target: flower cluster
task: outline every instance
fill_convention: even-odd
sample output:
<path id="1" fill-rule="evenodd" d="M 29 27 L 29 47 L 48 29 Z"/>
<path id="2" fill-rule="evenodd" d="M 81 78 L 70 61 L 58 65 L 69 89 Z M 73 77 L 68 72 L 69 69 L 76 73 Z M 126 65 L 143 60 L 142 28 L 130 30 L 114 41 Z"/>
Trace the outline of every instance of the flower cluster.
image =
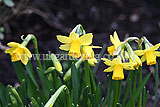
<path id="1" fill-rule="evenodd" d="M 123 67 L 126 70 L 134 70 L 140 68 L 138 67 L 143 65 L 141 64 L 146 61 L 147 63 L 147 65 L 151 65 L 156 64 L 156 59 L 157 55 L 158 57 L 160 56 L 160 52 L 156 51 L 159 48 L 160 44 L 160 43 L 154 46 L 144 37 L 142 39 L 145 45 L 145 49 L 143 50 L 135 50 L 134 52 L 129 44 L 129 40 L 135 40 L 139 42 L 140 40 L 138 38 L 134 37 L 130 37 L 126 39 L 126 40 L 122 42 L 120 41 L 116 32 L 115 31 L 113 35 L 114 36 L 110 35 L 110 39 L 113 44 L 113 45 L 107 48 L 108 51 L 110 55 L 115 57 L 112 61 L 108 59 L 104 58 L 101 59 L 106 62 L 103 63 L 111 67 L 104 70 L 104 72 L 112 72 L 113 70 L 113 74 L 112 79 L 115 80 L 120 80 L 124 79 Z M 137 56 L 142 56 L 141 59 Z"/>

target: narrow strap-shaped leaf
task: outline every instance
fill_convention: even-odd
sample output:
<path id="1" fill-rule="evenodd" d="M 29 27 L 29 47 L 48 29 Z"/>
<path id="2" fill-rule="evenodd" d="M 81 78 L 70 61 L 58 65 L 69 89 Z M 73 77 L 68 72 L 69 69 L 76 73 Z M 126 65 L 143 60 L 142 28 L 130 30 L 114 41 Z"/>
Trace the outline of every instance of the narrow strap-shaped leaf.
<path id="1" fill-rule="evenodd" d="M 79 89 L 79 82 L 77 70 L 74 63 L 72 63 L 71 68 L 72 80 L 73 94 L 73 101 L 74 105 L 77 105 L 78 103 Z"/>
<path id="2" fill-rule="evenodd" d="M 16 72 L 16 74 L 20 83 L 21 83 L 23 79 L 27 79 L 24 68 L 23 68 L 22 64 L 18 61 L 17 62 L 13 62 L 13 65 Z"/>
<path id="3" fill-rule="evenodd" d="M 100 81 L 97 85 L 96 92 L 95 94 L 96 100 L 98 103 L 99 105 L 101 98 L 101 84 Z"/>
<path id="4" fill-rule="evenodd" d="M 25 67 L 31 79 L 37 88 L 39 87 L 36 81 L 34 72 L 33 71 L 32 64 L 31 66 L 31 61 L 29 61 L 27 65 Z"/>
<path id="5" fill-rule="evenodd" d="M 94 94 L 96 90 L 96 85 L 94 75 L 91 68 L 89 66 L 90 71 L 89 69 L 90 74 L 90 78 L 91 88 L 91 90 Z"/>
<path id="6" fill-rule="evenodd" d="M 154 107 L 156 107 L 158 95 L 158 89 L 159 81 L 158 68 L 158 61 L 155 66 L 155 94 Z"/>
<path id="7" fill-rule="evenodd" d="M 133 92 L 132 97 L 131 95 L 130 99 L 126 105 L 127 106 L 131 104 L 133 100 L 134 102 L 138 96 L 139 96 L 142 91 L 144 86 L 147 82 L 152 73 L 153 72 L 149 72 L 144 79 L 140 85 L 139 83 L 139 85 L 135 92 Z"/>
<path id="8" fill-rule="evenodd" d="M 48 83 L 47 79 L 44 74 L 41 70 L 41 69 L 37 67 L 37 72 L 41 82 L 42 88 L 46 98 L 49 98 L 49 92 L 48 87 Z"/>
<path id="9" fill-rule="evenodd" d="M 101 58 L 106 50 L 107 45 L 105 44 L 104 44 L 100 53 L 99 58 L 100 58 Z M 96 63 L 94 69 L 93 68 L 93 73 L 97 73 L 96 72 L 98 68 L 100 63 Z M 100 59 L 99 59 L 99 60 L 100 60 Z"/>
<path id="10" fill-rule="evenodd" d="M 90 90 L 89 86 L 86 86 L 83 91 L 83 97 L 81 105 L 83 107 L 87 107 L 88 99 L 88 95 L 90 91 Z"/>
<path id="11" fill-rule="evenodd" d="M 85 74 L 86 86 L 90 86 L 91 88 L 90 81 L 90 76 L 89 69 L 89 65 L 87 60 L 85 60 L 84 63 L 85 70 Z"/>

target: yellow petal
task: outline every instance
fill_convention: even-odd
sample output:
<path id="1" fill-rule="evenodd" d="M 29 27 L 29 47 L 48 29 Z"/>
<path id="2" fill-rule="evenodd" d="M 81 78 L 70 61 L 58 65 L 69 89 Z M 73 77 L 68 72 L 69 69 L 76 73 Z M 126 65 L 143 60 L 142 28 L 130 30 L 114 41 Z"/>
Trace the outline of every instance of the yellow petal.
<path id="1" fill-rule="evenodd" d="M 112 54 L 113 56 L 113 52 L 116 50 L 114 45 L 113 45 L 109 47 L 108 46 L 107 50 L 111 56 Z"/>
<path id="2" fill-rule="evenodd" d="M 117 58 L 115 58 L 112 60 L 113 64 L 122 64 L 121 60 Z"/>
<path id="3" fill-rule="evenodd" d="M 73 40 L 78 40 L 79 38 L 79 37 L 75 32 L 71 32 L 69 36 L 70 39 Z"/>
<path id="4" fill-rule="evenodd" d="M 88 59 L 88 63 L 92 66 L 95 66 L 95 63 L 97 63 L 97 59 L 95 58 L 91 58 L 93 59 Z"/>
<path id="5" fill-rule="evenodd" d="M 83 45 L 90 45 L 92 43 L 92 39 L 93 37 L 92 33 L 88 33 L 84 35 L 82 35 L 79 39 L 79 40 L 82 46 Z"/>
<path id="6" fill-rule="evenodd" d="M 31 52 L 27 49 L 29 48 L 24 47 L 24 52 L 30 59 L 32 56 Z"/>
<path id="7" fill-rule="evenodd" d="M 59 49 L 60 48 L 62 50 L 69 51 L 70 47 L 70 44 L 63 44 L 65 45 L 60 45 Z"/>
<path id="8" fill-rule="evenodd" d="M 110 35 L 110 39 L 113 45 L 114 44 L 115 44 L 116 41 L 115 40 L 112 35 Z"/>
<path id="9" fill-rule="evenodd" d="M 129 70 L 135 70 L 134 66 L 133 68 L 134 64 L 135 63 L 122 63 L 124 69 Z"/>
<path id="10" fill-rule="evenodd" d="M 7 45 L 14 48 L 18 47 L 20 44 L 15 42 L 9 42 Z"/>
<path id="11" fill-rule="evenodd" d="M 14 48 L 10 48 L 6 50 L 5 49 L 5 53 L 13 54 L 11 53 L 16 49 Z"/>
<path id="12" fill-rule="evenodd" d="M 153 50 L 157 50 L 160 46 L 160 43 L 157 44 L 149 49 L 150 50 L 155 51 Z"/>
<path id="13" fill-rule="evenodd" d="M 28 58 L 26 54 L 22 54 L 21 58 L 21 62 L 25 65 L 27 65 L 28 61 Z"/>
<path id="14" fill-rule="evenodd" d="M 97 46 L 90 46 L 93 48 L 101 48 L 103 47 Z"/>
<path id="15" fill-rule="evenodd" d="M 102 72 L 112 72 L 113 71 L 113 67 L 111 67 L 113 66 L 109 67 Z"/>
<path id="16" fill-rule="evenodd" d="M 85 60 L 86 59 L 90 59 L 94 57 L 94 52 L 91 46 L 83 46 L 81 50 L 82 55 L 81 53 L 82 57 L 82 59 Z"/>
<path id="17" fill-rule="evenodd" d="M 160 52 L 156 51 L 155 50 L 155 55 L 159 57 L 160 57 Z"/>
<path id="18" fill-rule="evenodd" d="M 114 44 L 120 44 L 120 42 L 117 32 L 115 31 L 113 35 L 114 37 L 114 39 L 116 43 Z"/>
<path id="19" fill-rule="evenodd" d="M 142 63 L 146 61 L 146 55 L 144 55 L 141 57 L 141 61 Z"/>
<path id="20" fill-rule="evenodd" d="M 138 50 L 134 51 L 135 54 L 139 56 L 141 56 L 145 54 L 145 51 L 143 50 Z"/>
<path id="21" fill-rule="evenodd" d="M 109 66 L 112 66 L 114 63 L 110 60 L 105 58 L 101 58 L 101 60 L 106 61 L 104 63 Z"/>
<path id="22" fill-rule="evenodd" d="M 72 41 L 69 37 L 58 35 L 57 36 L 57 40 L 61 42 L 62 43 L 71 43 Z"/>

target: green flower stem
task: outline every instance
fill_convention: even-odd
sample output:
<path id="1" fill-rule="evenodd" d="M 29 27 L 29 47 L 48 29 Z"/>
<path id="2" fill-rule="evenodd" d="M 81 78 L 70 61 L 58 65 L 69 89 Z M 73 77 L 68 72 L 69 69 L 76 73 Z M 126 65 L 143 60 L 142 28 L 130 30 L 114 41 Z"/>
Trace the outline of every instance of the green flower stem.
<path id="1" fill-rule="evenodd" d="M 158 88 L 159 80 L 158 75 L 159 77 L 158 72 L 158 63 L 156 63 L 155 68 L 155 94 L 154 107 L 156 107 L 158 94 Z"/>
<path id="2" fill-rule="evenodd" d="M 122 84 L 122 80 L 119 81 L 119 82 L 118 95 L 118 103 L 120 100 L 121 94 Z"/>
<path id="3" fill-rule="evenodd" d="M 40 69 L 42 70 L 42 66 L 40 60 L 38 48 L 37 40 L 35 36 L 33 34 L 32 36 L 32 41 L 34 44 L 35 51 L 37 60 L 37 64 Z"/>
<path id="4" fill-rule="evenodd" d="M 137 77 L 137 71 L 138 73 L 137 69 L 133 71 L 134 73 L 134 80 L 133 89 L 133 93 L 136 89 Z"/>
<path id="5" fill-rule="evenodd" d="M 113 88 L 113 93 L 114 91 L 113 96 L 113 107 L 117 107 L 116 106 L 118 102 L 118 93 L 119 95 L 118 91 L 119 81 L 118 80 L 114 80 L 113 83 L 114 87 Z"/>
<path id="6" fill-rule="evenodd" d="M 26 38 L 24 40 L 22 37 L 23 41 L 21 45 L 26 46 L 29 42 L 31 39 L 34 45 L 35 51 L 35 52 L 37 60 L 37 64 L 40 69 L 42 69 L 42 66 L 40 60 L 39 54 L 37 41 L 36 37 L 32 34 L 28 34 Z"/>
<path id="7" fill-rule="evenodd" d="M 142 82 L 142 67 L 140 65 L 139 70 L 139 84 L 143 83 Z M 141 107 L 142 99 L 142 93 L 140 93 L 138 100 L 138 107 Z"/>
<path id="8" fill-rule="evenodd" d="M 66 73 L 63 78 L 64 81 L 66 81 L 70 79 L 71 77 L 71 67 Z M 82 60 L 83 59 L 80 59 L 75 63 L 76 69 L 79 68 L 80 64 L 81 66 Z"/>
<path id="9" fill-rule="evenodd" d="M 89 68 L 88 61 L 86 59 L 84 62 L 85 72 L 85 74 L 86 86 L 90 86 L 91 87 L 90 83 L 90 79 Z"/>
<path id="10" fill-rule="evenodd" d="M 68 98 L 67 97 L 68 103 L 67 101 L 68 105 L 67 103 L 68 106 L 66 107 L 71 107 L 71 103 L 69 90 L 68 89 L 66 85 L 62 85 L 54 94 L 53 96 L 52 94 L 52 96 L 47 103 L 46 103 L 44 107 L 52 107 L 54 104 L 56 100 L 63 90 L 65 90 L 67 92 Z"/>

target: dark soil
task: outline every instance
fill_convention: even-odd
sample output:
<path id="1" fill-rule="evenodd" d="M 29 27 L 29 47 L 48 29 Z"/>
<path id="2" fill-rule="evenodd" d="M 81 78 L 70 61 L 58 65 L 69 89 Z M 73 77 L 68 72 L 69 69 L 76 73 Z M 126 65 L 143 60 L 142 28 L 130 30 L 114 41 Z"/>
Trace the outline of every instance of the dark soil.
<path id="1" fill-rule="evenodd" d="M 106 43 L 110 45 L 109 35 L 113 33 L 116 30 L 118 33 L 121 40 L 123 40 L 127 35 L 141 37 L 145 35 L 153 44 L 160 42 L 160 36 L 159 38 L 160 30 L 160 0 L 32 0 L 23 0 L 20 2 L 17 0 L 16 3 L 16 7 L 12 8 L 13 9 L 7 8 L 4 13 L 6 14 L 0 13 L 0 25 L 3 25 L 5 28 L 5 38 L 1 41 L 4 46 L 10 41 L 21 42 L 20 35 L 25 35 L 29 33 L 35 34 L 38 39 L 40 53 L 48 53 L 48 51 L 59 53 L 58 47 L 60 43 L 56 39 L 56 34 L 68 35 L 72 28 L 73 28 L 78 24 L 82 24 L 86 31 L 94 33 L 94 39 L 92 44 L 102 46 Z M 4 54 L 1 50 L 0 57 L 0 82 L 6 85 L 10 84 L 14 85 L 18 81 L 12 65 L 10 61 L 9 55 Z M 146 86 L 150 91 L 149 101 L 147 103 L 147 107 L 152 107 L 154 99 L 154 76 L 153 74 Z M 97 72 L 97 77 L 104 77 L 104 79 L 99 79 L 105 84 L 106 75 L 102 72 L 104 68 L 104 64 L 101 63 L 99 68 Z M 144 72 L 144 76 L 148 72 L 150 67 L 145 67 Z M 33 53 L 33 45 L 29 43 L 29 48 Z M 157 107 L 160 105 L 160 92 L 159 95 L 159 99 Z M 0 9 L 4 8 L 3 4 L 0 4 Z M 97 48 L 96 53 L 101 52 Z"/>

